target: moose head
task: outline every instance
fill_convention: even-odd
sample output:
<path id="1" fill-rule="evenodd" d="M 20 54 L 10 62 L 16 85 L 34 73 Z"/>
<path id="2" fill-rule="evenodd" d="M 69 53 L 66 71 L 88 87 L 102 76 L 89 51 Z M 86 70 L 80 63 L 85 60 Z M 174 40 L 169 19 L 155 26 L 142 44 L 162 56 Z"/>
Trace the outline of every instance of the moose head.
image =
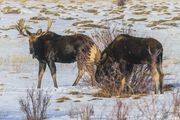
<path id="1" fill-rule="evenodd" d="M 44 35 L 46 35 L 50 28 L 51 28 L 52 24 L 52 20 L 50 19 L 48 19 L 48 26 L 46 31 L 42 31 L 42 29 L 38 29 L 36 33 L 33 33 L 28 30 L 26 24 L 25 26 L 25 21 L 24 19 L 20 19 L 17 23 L 16 28 L 19 32 L 20 34 L 29 38 L 29 46 L 30 54 L 32 54 L 34 59 L 35 55 L 34 48 L 34 44 L 38 39 L 39 38 Z"/>

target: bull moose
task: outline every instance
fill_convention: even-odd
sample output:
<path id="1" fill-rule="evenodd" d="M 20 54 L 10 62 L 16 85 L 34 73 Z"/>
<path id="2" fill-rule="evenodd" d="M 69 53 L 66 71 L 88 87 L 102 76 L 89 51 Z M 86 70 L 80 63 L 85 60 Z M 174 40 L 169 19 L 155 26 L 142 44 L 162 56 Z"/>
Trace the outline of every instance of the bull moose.
<path id="1" fill-rule="evenodd" d="M 29 38 L 30 55 L 31 53 L 34 59 L 35 57 L 39 62 L 38 83 L 37 87 L 40 88 L 41 86 L 41 81 L 46 68 L 46 64 L 49 67 L 54 84 L 54 87 L 58 88 L 58 86 L 56 80 L 56 69 L 55 62 L 64 63 L 72 63 L 76 61 L 77 61 L 78 72 L 78 76 L 72 86 L 77 85 L 77 84 L 86 70 L 89 74 L 91 78 L 92 86 L 95 82 L 95 72 L 94 65 L 99 61 L 100 57 L 100 51 L 91 38 L 86 35 L 80 34 L 62 36 L 50 31 L 49 30 L 52 25 L 52 20 L 48 19 L 48 26 L 46 31 L 42 31 L 42 29 L 38 29 L 36 33 L 31 33 L 27 28 L 25 25 L 25 21 L 24 19 L 20 19 L 17 23 L 16 28 L 18 30 L 20 34 Z"/>
<path id="2" fill-rule="evenodd" d="M 129 75 L 132 73 L 133 67 L 136 64 L 147 64 L 149 67 L 151 72 L 152 78 L 155 82 L 156 86 L 155 89 L 155 93 L 158 93 L 158 88 L 160 88 L 160 93 L 163 93 L 163 79 L 162 62 L 163 52 L 163 48 L 161 43 L 155 39 L 151 38 L 146 38 L 134 37 L 127 34 L 122 34 L 118 36 L 104 49 L 103 53 L 102 51 L 101 59 L 98 66 L 97 65 L 96 77 L 97 79 L 99 77 L 101 69 L 103 65 L 109 58 L 116 62 L 120 64 L 119 68 L 122 74 L 124 74 L 125 77 L 122 79 L 121 84 L 123 89 L 125 83 L 123 82 L 127 81 Z M 100 82 L 98 79 L 97 80 L 97 82 Z"/>

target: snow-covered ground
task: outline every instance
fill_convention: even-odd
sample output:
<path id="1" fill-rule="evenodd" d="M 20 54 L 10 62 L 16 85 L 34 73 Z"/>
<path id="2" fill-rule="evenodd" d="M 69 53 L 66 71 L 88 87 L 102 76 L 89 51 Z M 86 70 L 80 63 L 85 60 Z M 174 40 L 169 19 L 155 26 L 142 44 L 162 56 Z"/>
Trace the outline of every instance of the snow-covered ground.
<path id="1" fill-rule="evenodd" d="M 145 120 L 146 119 L 142 114 L 137 107 L 137 104 L 143 108 L 146 104 L 153 105 L 152 101 L 155 101 L 156 110 L 152 109 L 153 112 L 161 113 L 159 111 L 163 109 L 162 104 L 167 103 L 164 109 L 171 107 L 173 97 L 172 93 L 176 91 L 180 84 L 180 14 L 180 0 L 131 0 L 123 7 L 119 7 L 110 0 L 89 0 L 85 1 L 81 0 L 59 0 L 61 1 L 53 0 L 42 0 L 38 1 L 30 0 L 23 2 L 23 0 L 6 0 L 2 1 L 0 0 L 0 76 L 0 119 L 7 120 L 20 120 L 24 118 L 24 114 L 20 110 L 18 99 L 26 96 L 26 90 L 29 88 L 36 87 L 37 83 L 38 61 L 32 58 L 32 57 L 29 53 L 29 48 L 28 39 L 19 35 L 17 31 L 14 27 L 19 18 L 23 18 L 26 20 L 26 24 L 33 28 L 29 30 L 35 32 L 38 28 L 42 28 L 44 31 L 47 27 L 47 20 L 35 20 L 31 18 L 36 16 L 40 18 L 45 17 L 49 17 L 54 20 L 51 30 L 59 34 L 83 33 L 89 35 L 95 29 L 100 30 L 107 26 L 107 21 L 112 25 L 120 25 L 116 28 L 122 29 L 122 23 L 126 23 L 126 26 L 131 25 L 137 36 L 153 37 L 159 40 L 164 45 L 164 55 L 163 70 L 166 75 L 164 79 L 164 84 L 173 84 L 175 87 L 173 91 L 165 93 L 161 95 L 151 95 L 137 99 L 133 99 L 133 97 L 127 98 L 118 98 L 129 107 L 128 112 L 129 116 L 128 119 L 141 119 Z M 49 92 L 52 97 L 48 112 L 48 120 L 66 120 L 70 119 L 69 112 L 72 108 L 79 109 L 84 105 L 90 104 L 94 106 L 94 115 L 90 118 L 94 120 L 105 119 L 111 114 L 113 108 L 116 104 L 117 98 L 94 98 L 91 94 L 97 90 L 95 87 L 88 86 L 81 81 L 76 87 L 72 86 L 77 74 L 76 63 L 72 64 L 61 64 L 57 63 L 57 76 L 59 88 L 55 90 L 53 87 L 52 79 L 50 75 L 49 69 L 47 69 L 44 76 L 42 89 Z M 56 99 L 62 96 L 65 96 L 71 99 L 61 103 L 57 103 Z M 15 9 L 17 13 L 5 14 L 5 7 L 12 7 L 8 9 Z M 76 95 L 68 94 L 74 91 L 78 91 L 80 94 Z M 173 117 L 168 115 L 167 119 L 176 119 Z M 84 24 L 86 22 L 91 25 L 85 27 Z"/>

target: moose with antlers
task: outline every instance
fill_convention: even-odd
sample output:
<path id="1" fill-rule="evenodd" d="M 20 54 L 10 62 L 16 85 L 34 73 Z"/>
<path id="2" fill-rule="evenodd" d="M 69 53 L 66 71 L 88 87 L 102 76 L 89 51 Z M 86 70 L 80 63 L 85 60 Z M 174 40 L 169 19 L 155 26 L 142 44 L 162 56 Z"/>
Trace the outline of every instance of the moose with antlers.
<path id="1" fill-rule="evenodd" d="M 89 74 L 91 78 L 92 85 L 94 85 L 96 81 L 95 80 L 95 72 L 94 65 L 99 61 L 100 57 L 100 51 L 99 49 L 90 37 L 87 36 L 82 34 L 69 35 L 63 36 L 50 31 L 49 30 L 52 25 L 52 20 L 48 19 L 48 26 L 46 31 L 42 31 L 42 29 L 38 29 L 36 33 L 31 33 L 27 28 L 25 25 L 25 20 L 21 18 L 18 22 L 16 27 L 20 34 L 29 38 L 29 40 L 30 54 L 39 61 L 38 84 L 38 88 L 42 87 L 41 86 L 41 81 L 46 68 L 46 64 L 49 67 L 54 84 L 54 87 L 58 87 L 56 80 L 56 69 L 55 62 L 64 63 L 72 63 L 76 61 L 77 61 L 78 72 L 78 76 L 72 86 L 77 85 L 77 84 L 82 77 L 86 69 Z"/>
<path id="2" fill-rule="evenodd" d="M 136 64 L 146 64 L 149 66 L 151 73 L 152 78 L 155 82 L 156 87 L 155 88 L 155 93 L 158 93 L 158 88 L 160 88 L 160 93 L 163 93 L 163 79 L 162 62 L 163 52 L 163 48 L 161 43 L 155 39 L 151 38 L 146 38 L 134 37 L 126 34 L 122 34 L 118 36 L 105 48 L 105 49 L 102 53 L 101 59 L 98 66 L 97 65 L 97 69 L 95 77 L 98 83 L 99 82 L 103 81 L 100 78 L 103 70 L 105 74 L 106 73 L 103 66 L 105 66 L 108 60 L 110 59 L 120 64 L 119 68 L 122 73 L 125 77 L 123 78 L 121 82 L 121 86 L 122 90 L 124 89 L 124 85 L 127 81 L 130 74 L 132 73 L 133 67 Z"/>

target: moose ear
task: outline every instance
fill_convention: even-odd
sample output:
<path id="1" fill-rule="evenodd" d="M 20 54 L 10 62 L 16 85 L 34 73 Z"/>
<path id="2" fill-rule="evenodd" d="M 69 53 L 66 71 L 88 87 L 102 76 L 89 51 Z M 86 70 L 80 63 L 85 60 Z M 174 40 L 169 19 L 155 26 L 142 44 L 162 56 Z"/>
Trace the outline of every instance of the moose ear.
<path id="1" fill-rule="evenodd" d="M 36 33 L 36 35 L 41 35 L 42 33 L 42 29 L 38 29 Z"/>
<path id="2" fill-rule="evenodd" d="M 25 30 L 28 36 L 30 36 L 32 33 L 26 29 L 27 30 Z"/>

